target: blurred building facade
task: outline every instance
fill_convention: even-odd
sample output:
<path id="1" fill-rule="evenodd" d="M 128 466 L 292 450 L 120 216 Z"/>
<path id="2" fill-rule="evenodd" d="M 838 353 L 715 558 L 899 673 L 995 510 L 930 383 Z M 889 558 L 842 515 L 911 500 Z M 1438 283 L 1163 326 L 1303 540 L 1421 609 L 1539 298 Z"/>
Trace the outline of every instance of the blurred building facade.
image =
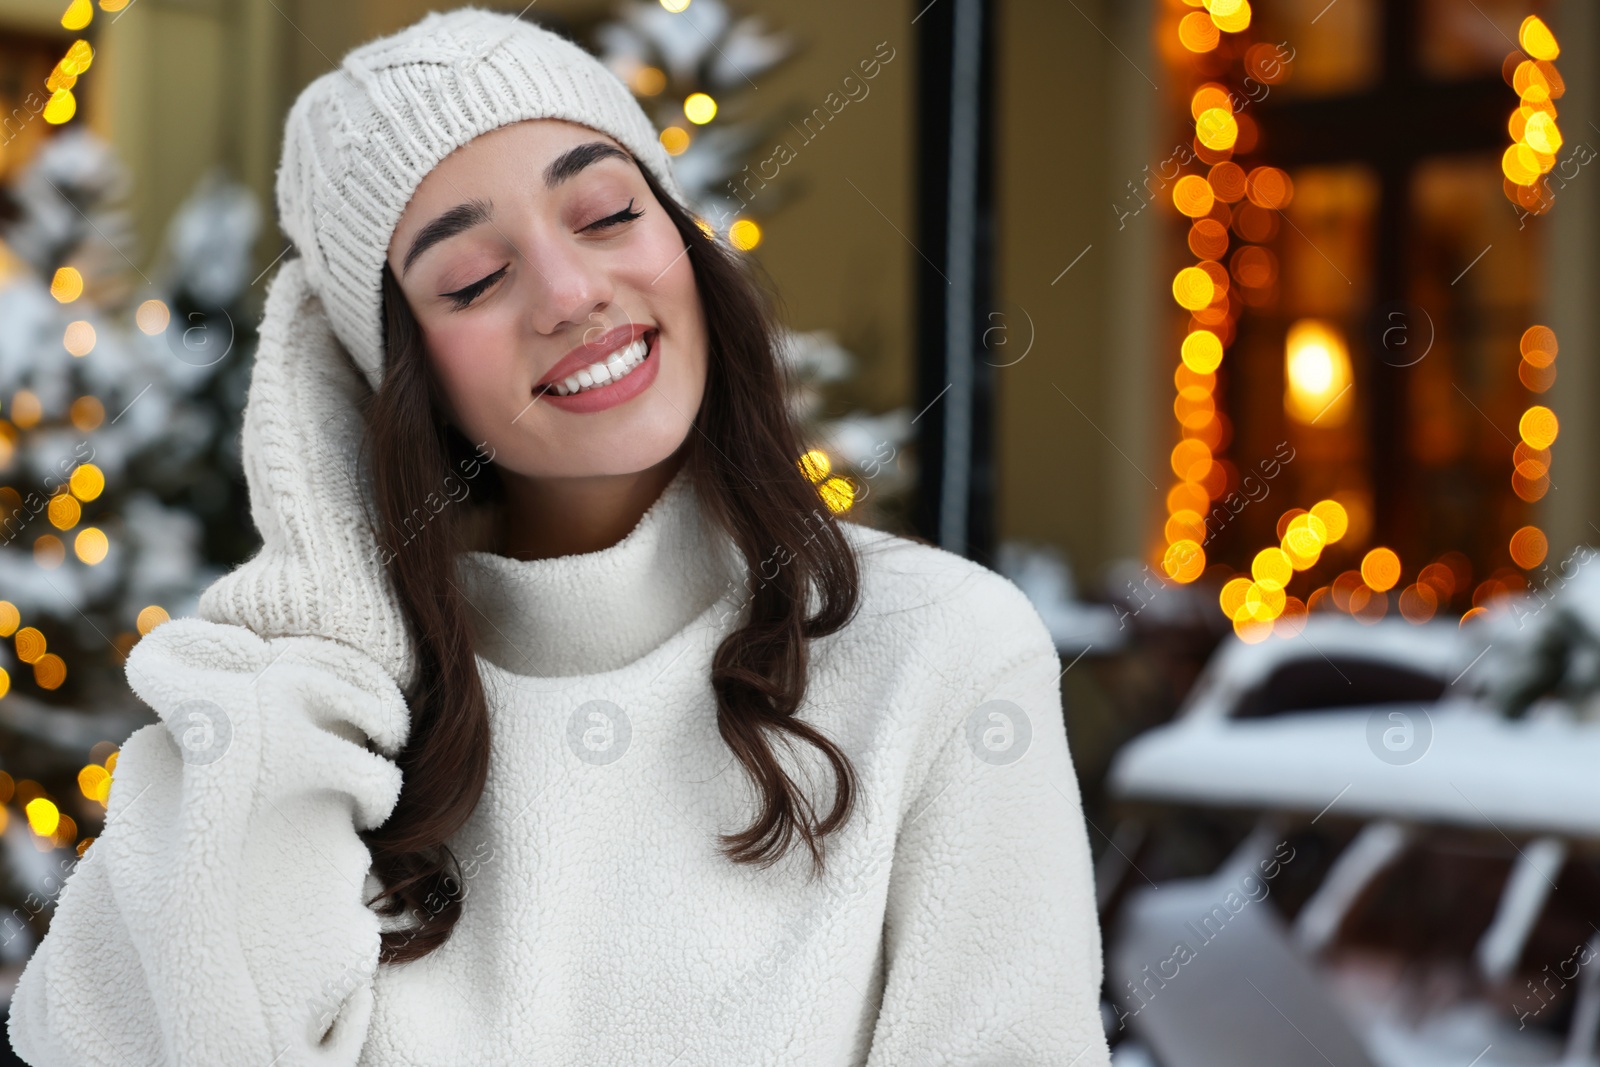
<path id="1" fill-rule="evenodd" d="M 1113 560 L 1130 557 L 1160 569 L 1177 428 L 1172 377 L 1183 318 L 1168 285 L 1186 255 L 1170 191 L 1149 195 L 1180 139 L 1184 91 L 1166 39 L 1185 4 L 1012 1 L 995 4 L 996 285 L 987 343 L 996 372 L 997 525 L 1000 536 L 1061 546 L 1088 584 Z M 862 98 L 784 170 L 786 200 L 765 221 L 759 257 L 784 294 L 794 328 L 832 330 L 862 361 L 849 400 L 877 411 L 909 402 L 914 374 L 916 25 L 921 4 L 779 3 L 751 0 L 736 7 L 794 35 L 802 49 L 746 95 L 753 110 L 815 105 L 883 41 L 898 54 Z M 141 249 L 150 249 L 200 173 L 223 162 L 269 205 L 283 115 L 299 89 L 355 44 L 415 20 L 430 6 L 416 1 L 139 0 L 91 24 L 98 59 L 80 94 L 81 120 L 110 140 L 135 175 L 133 203 Z M 1561 426 L 1548 492 L 1529 506 L 1530 520 L 1547 534 L 1550 561 L 1596 535 L 1600 474 L 1589 411 L 1600 398 L 1593 289 L 1600 224 L 1600 182 L 1581 169 L 1530 242 L 1512 210 L 1475 224 L 1490 252 L 1447 296 L 1476 285 L 1464 303 L 1478 308 L 1518 294 L 1528 322 L 1547 324 L 1560 339 L 1559 385 L 1544 395 Z M 1252 33 L 1293 49 L 1292 76 L 1257 108 L 1267 158 L 1279 144 L 1289 174 L 1307 154 L 1278 129 L 1299 122 L 1288 104 L 1357 90 L 1383 68 L 1383 2 L 1346 0 L 1324 16 L 1310 0 L 1261 0 Z M 1474 48 L 1509 50 L 1515 41 L 1452 45 L 1441 33 L 1504 34 L 1495 21 L 1537 6 L 1562 40 L 1563 122 L 1571 144 L 1593 137 L 1596 11 L 1574 0 L 1488 7 L 1481 26 L 1452 30 L 1441 4 L 1414 2 L 1425 63 L 1444 71 Z M 1282 393 L 1284 311 L 1256 357 L 1242 339 L 1225 412 L 1233 421 L 1235 467 L 1269 455 L 1283 408 L 1258 398 Z M 1299 181 L 1300 205 L 1331 204 L 1314 260 L 1347 267 L 1385 224 L 1363 179 L 1323 168 Z M 58 0 L 0 0 L 7 41 L 8 109 L 39 65 L 71 43 Z M 1474 214 L 1457 165 L 1418 158 L 1406 224 L 1417 232 L 1444 229 L 1464 247 L 1456 217 Z M 1397 452 L 1361 460 L 1367 471 L 1415 469 L 1450 441 L 1409 424 L 1420 416 L 1370 403 L 1359 353 L 1353 371 L 1357 417 L 1401 420 L 1386 438 L 1367 424 L 1363 441 L 1389 440 Z M 1424 302 L 1415 289 L 1387 295 L 1375 261 L 1345 287 L 1334 272 L 1301 275 L 1304 317 L 1347 287 L 1373 308 L 1392 301 Z M 539 0 L 539 18 L 581 26 L 611 10 L 589 0 Z M 1436 325 L 1464 343 L 1506 346 L 1517 330 L 1458 319 Z M 1426 131 L 1389 131 L 1379 113 L 1335 127 L 1395 146 Z M 1456 404 L 1439 425 L 1472 415 L 1445 379 L 1425 388 Z M 35 132 L 26 129 L 0 149 L 0 168 L 26 154 Z M 283 250 L 270 225 L 256 250 L 263 269 Z M 1248 545 L 1222 541 L 1232 567 L 1248 569 Z M 1487 429 L 1513 443 L 1517 428 L 1490 411 Z M 1512 450 L 1506 443 L 1502 498 L 1511 497 Z M 1405 521 L 1423 529 L 1438 516 L 1416 507 Z M 1411 380 L 1434 369 L 1424 359 Z"/>

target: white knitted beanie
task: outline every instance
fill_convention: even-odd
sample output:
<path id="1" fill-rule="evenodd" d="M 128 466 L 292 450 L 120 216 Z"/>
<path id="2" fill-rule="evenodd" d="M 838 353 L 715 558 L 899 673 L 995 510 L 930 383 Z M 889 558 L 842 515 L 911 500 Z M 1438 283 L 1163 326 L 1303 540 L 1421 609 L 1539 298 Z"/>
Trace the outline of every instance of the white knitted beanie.
<path id="1" fill-rule="evenodd" d="M 289 112 L 276 188 L 281 226 L 301 254 L 286 260 L 270 282 L 241 433 L 241 448 L 254 523 L 263 540 L 261 551 L 202 592 L 198 613 L 211 621 L 245 626 L 264 637 L 316 634 L 367 652 L 405 689 L 416 680 L 418 667 L 401 609 L 367 516 L 374 515 L 369 477 L 359 461 L 363 400 L 380 386 L 383 367 L 380 285 L 387 247 L 400 215 L 423 177 L 452 150 L 484 132 L 519 120 L 549 117 L 581 123 L 616 138 L 680 204 L 684 198 L 654 128 L 628 90 L 595 57 L 547 30 L 509 15 L 471 7 L 429 15 L 402 31 L 358 47 L 304 90 Z"/>
<path id="2" fill-rule="evenodd" d="M 309 281 L 321 297 L 337 333 L 371 387 L 378 388 L 382 370 L 380 279 L 388 245 L 402 212 L 422 179 L 453 150 L 489 130 L 524 119 L 555 118 L 583 124 L 612 136 L 680 203 L 684 200 L 656 131 L 630 91 L 597 59 L 567 39 L 515 16 L 466 6 L 446 13 L 432 12 L 409 27 L 351 50 L 336 70 L 323 74 L 304 89 L 288 114 L 276 192 L 282 227 L 305 259 Z"/>

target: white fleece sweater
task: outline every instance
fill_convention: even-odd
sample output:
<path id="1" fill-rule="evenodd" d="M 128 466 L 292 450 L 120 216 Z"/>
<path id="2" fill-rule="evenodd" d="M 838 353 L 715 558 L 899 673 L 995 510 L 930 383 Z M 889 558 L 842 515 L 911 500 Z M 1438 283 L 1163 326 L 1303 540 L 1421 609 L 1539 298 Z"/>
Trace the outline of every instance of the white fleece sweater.
<path id="1" fill-rule="evenodd" d="M 803 717 L 842 746 L 858 772 L 858 807 L 814 882 L 799 852 L 767 870 L 732 863 L 716 851 L 716 834 L 744 829 L 755 813 L 755 792 L 719 735 L 708 666 L 720 639 L 739 623 L 745 569 L 726 540 L 713 536 L 683 470 L 625 539 L 602 552 L 532 562 L 474 552 L 462 557 L 461 589 L 481 612 L 476 634 L 494 730 L 489 782 L 476 812 L 451 844 L 467 881 L 463 916 L 446 945 L 414 964 L 377 967 L 379 920 L 361 901 L 378 887 L 356 829 L 381 825 L 397 800 L 407 711 L 391 676 L 351 644 L 307 635 L 264 639 L 245 627 L 183 617 L 159 626 L 136 645 L 126 664 L 130 685 L 164 720 L 134 732 L 119 755 L 105 829 L 67 880 L 48 934 L 21 975 L 8 1026 L 14 1049 L 34 1067 L 179 1064 L 199 1067 L 573 1065 L 1107 1066 L 1099 1002 L 1102 961 L 1085 827 L 1061 717 L 1058 658 L 1045 626 L 1018 588 L 989 570 L 942 551 L 848 523 L 863 560 L 863 605 L 844 631 L 815 642 Z M 833 774 L 809 745 L 788 754 L 778 751 L 821 812 L 831 804 Z"/>

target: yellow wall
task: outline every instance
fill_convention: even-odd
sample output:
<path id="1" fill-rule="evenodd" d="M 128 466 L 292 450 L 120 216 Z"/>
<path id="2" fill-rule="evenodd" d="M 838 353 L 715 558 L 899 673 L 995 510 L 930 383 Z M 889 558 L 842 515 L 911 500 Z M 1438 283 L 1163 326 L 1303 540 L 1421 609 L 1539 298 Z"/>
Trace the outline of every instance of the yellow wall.
<path id="1" fill-rule="evenodd" d="M 1164 361 L 1154 359 L 1156 318 L 1168 310 L 1150 286 L 1159 224 L 1153 211 L 1120 223 L 1112 207 L 1128 180 L 1139 181 L 1144 166 L 1160 163 L 1150 146 L 1157 92 L 1144 73 L 1159 79 L 1144 5 L 1088 0 L 1075 5 L 1013 1 L 999 6 L 998 92 L 999 310 L 1016 343 L 1031 335 L 1033 347 L 1021 361 L 998 370 L 1001 535 L 1063 546 L 1082 577 L 1092 579 L 1102 564 L 1120 555 L 1145 556 L 1169 476 L 1163 455 L 1167 382 Z M 1009 364 L 1018 354 L 991 356 L 995 364 Z"/>

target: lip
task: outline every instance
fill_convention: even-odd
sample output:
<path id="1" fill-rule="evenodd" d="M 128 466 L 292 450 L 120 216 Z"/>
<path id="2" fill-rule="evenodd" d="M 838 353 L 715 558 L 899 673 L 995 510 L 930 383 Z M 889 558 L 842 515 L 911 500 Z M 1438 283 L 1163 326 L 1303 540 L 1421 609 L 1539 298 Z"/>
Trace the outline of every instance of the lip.
<path id="1" fill-rule="evenodd" d="M 603 362 L 613 353 L 629 345 L 656 327 L 638 323 L 631 323 L 609 329 L 594 342 L 581 344 L 563 356 L 540 381 L 535 384 L 534 390 L 539 391 L 574 374 L 578 371 L 593 364 Z"/>
<path id="2" fill-rule="evenodd" d="M 648 348 L 643 362 L 620 380 L 564 396 L 551 391 L 534 390 L 534 399 L 566 412 L 584 414 L 602 411 L 624 403 L 652 386 L 660 370 L 660 332 L 652 326 L 639 330 L 631 335 L 625 329 L 615 335 L 625 339 L 617 347 L 624 347 L 632 338 L 644 334 L 649 335 Z M 602 346 L 596 345 L 580 351 L 579 368 L 597 360 L 595 356 L 587 353 L 602 352 Z M 563 358 L 563 363 L 572 356 Z"/>

